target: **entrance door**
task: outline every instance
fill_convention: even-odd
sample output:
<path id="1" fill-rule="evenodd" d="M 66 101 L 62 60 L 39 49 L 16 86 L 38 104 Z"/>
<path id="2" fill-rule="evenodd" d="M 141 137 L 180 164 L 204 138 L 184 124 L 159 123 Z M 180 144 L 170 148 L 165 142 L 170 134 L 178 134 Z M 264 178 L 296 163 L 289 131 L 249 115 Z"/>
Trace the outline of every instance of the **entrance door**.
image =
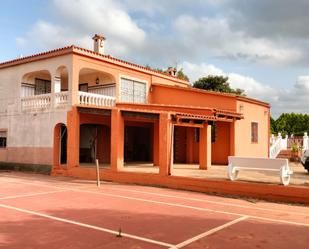
<path id="1" fill-rule="evenodd" d="M 60 132 L 60 164 L 66 164 L 67 162 L 67 129 L 65 125 L 61 125 Z"/>

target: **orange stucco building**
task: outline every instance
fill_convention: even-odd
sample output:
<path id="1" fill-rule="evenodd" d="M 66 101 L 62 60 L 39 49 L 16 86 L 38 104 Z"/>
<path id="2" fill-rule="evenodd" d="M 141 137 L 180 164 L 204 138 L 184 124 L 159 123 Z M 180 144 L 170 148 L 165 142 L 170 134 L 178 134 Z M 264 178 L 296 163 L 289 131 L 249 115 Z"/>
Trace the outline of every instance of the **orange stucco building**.
<path id="1" fill-rule="evenodd" d="M 0 135 L 4 144 L 0 149 L 0 162 L 26 164 L 51 165 L 52 173 L 91 179 L 95 178 L 95 158 L 100 162 L 102 179 L 140 183 L 154 183 L 163 184 L 168 182 L 174 164 L 195 164 L 206 170 L 214 164 L 226 167 L 228 155 L 263 157 L 268 157 L 269 145 L 269 123 L 270 107 L 267 103 L 241 96 L 206 91 L 192 88 L 189 82 L 176 78 L 171 70 L 170 75 L 160 73 L 141 66 L 117 59 L 102 53 L 103 37 L 94 36 L 95 52 L 74 46 L 67 47 L 6 62 L 0 64 Z M 139 163 L 158 169 L 155 173 L 140 173 L 123 170 L 127 165 L 135 165 Z"/>

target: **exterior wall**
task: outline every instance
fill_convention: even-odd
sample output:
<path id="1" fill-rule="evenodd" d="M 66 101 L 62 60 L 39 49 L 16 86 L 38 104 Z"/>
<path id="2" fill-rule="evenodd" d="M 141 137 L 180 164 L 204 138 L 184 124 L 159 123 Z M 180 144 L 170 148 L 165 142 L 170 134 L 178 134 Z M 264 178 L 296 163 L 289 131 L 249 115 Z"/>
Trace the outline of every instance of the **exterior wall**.
<path id="1" fill-rule="evenodd" d="M 216 94 L 209 92 L 195 89 L 191 88 L 177 87 L 170 87 L 162 85 L 153 85 L 152 90 L 149 95 L 150 103 L 155 104 L 178 105 L 182 105 L 213 108 L 216 108 L 234 111 L 236 110 L 236 100 L 235 96 L 229 95 L 220 94 Z"/>
<path id="2" fill-rule="evenodd" d="M 66 123 L 66 110 L 51 110 L 44 112 L 40 112 L 26 113 L 21 111 L 21 84 L 25 75 L 31 72 L 46 70 L 50 73 L 52 81 L 57 74 L 57 69 L 61 66 L 71 67 L 71 56 L 67 55 L 14 66 L 0 69 L 0 129 L 7 129 L 7 148 L 0 150 L 0 161 L 33 164 L 52 164 L 52 160 L 53 138 L 54 128 L 57 123 Z"/>
<path id="3" fill-rule="evenodd" d="M 217 122 L 216 140 L 212 145 L 212 164 L 223 165 L 229 164 L 228 163 L 228 157 L 230 154 L 230 129 L 231 123 L 223 122 Z"/>
<path id="4" fill-rule="evenodd" d="M 7 117 L 1 118 L 0 126 L 7 128 L 7 149 L 0 149 L 0 161 L 7 162 L 25 163 L 34 164 L 43 164 L 52 165 L 52 158 L 53 138 L 54 128 L 57 123 L 66 123 L 66 112 L 55 112 L 53 113 L 29 114 L 17 114 Z M 6 125 L 2 124 L 6 122 Z"/>
<path id="5" fill-rule="evenodd" d="M 237 101 L 238 110 L 243 113 L 245 118 L 241 120 L 235 122 L 235 156 L 261 157 L 268 157 L 269 145 L 269 107 L 265 106 L 259 105 L 245 101 Z M 258 143 L 252 143 L 251 141 L 251 122 L 258 122 Z"/>
<path id="6" fill-rule="evenodd" d="M 74 67 L 74 78 L 79 79 L 79 74 L 80 70 L 85 69 L 85 68 L 100 71 L 104 73 L 110 74 L 115 80 L 116 86 L 116 96 L 117 102 L 121 101 L 120 98 L 120 78 L 123 77 L 130 78 L 147 82 L 147 92 L 149 92 L 149 88 L 151 84 L 151 75 L 149 74 L 126 68 L 106 62 L 97 60 L 93 60 L 92 58 L 87 58 L 83 56 L 77 55 L 73 55 Z M 72 94 L 75 96 L 77 95 L 78 87 L 78 80 L 74 81 L 74 85 Z M 82 82 L 83 78 L 80 78 L 81 82 Z M 76 102 L 73 101 L 73 104 L 76 104 Z"/>
<path id="7" fill-rule="evenodd" d="M 168 79 L 161 77 L 156 76 L 152 76 L 152 81 L 153 83 L 166 85 L 173 86 L 185 87 L 185 88 L 189 87 L 189 82 L 186 84 L 187 83 L 177 82 L 177 79 L 174 80 Z"/>

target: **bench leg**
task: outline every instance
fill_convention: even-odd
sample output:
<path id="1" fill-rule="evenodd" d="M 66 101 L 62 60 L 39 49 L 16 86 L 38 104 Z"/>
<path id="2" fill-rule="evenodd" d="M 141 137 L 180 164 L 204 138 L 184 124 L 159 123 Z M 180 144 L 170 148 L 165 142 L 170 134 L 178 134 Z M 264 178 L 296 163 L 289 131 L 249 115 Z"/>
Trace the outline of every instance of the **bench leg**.
<path id="1" fill-rule="evenodd" d="M 290 180 L 291 176 L 290 178 L 290 174 L 289 170 L 288 170 L 284 167 L 283 166 L 280 170 L 280 177 L 281 183 L 285 186 L 289 185 Z"/>
<path id="2" fill-rule="evenodd" d="M 233 168 L 232 165 L 228 165 L 228 177 L 231 181 L 235 181 L 237 179 L 238 175 L 238 171 Z"/>

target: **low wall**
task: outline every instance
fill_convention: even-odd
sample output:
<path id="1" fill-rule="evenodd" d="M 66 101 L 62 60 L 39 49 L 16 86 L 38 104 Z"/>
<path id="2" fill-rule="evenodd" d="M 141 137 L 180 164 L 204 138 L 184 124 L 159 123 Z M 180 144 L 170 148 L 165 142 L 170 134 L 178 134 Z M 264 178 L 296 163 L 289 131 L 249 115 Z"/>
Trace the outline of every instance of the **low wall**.
<path id="1" fill-rule="evenodd" d="M 51 172 L 51 165 L 32 164 L 13 163 L 3 162 L 0 161 L 0 170 L 7 170 L 27 172 L 31 172 L 44 174 L 49 175 Z"/>
<path id="2" fill-rule="evenodd" d="M 281 185 L 260 183 L 242 182 L 234 182 L 227 180 L 203 179 L 191 178 L 175 176 L 162 176 L 158 174 L 145 173 L 119 172 L 114 172 L 109 169 L 101 169 L 100 174 L 101 180 L 112 181 L 121 183 L 125 183 L 147 185 L 166 187 L 170 188 L 195 191 L 207 193 L 226 194 L 234 196 L 250 197 L 272 201 L 277 201 L 299 203 L 309 204 L 309 187 L 297 186 L 285 186 Z M 84 179 L 95 180 L 96 178 L 96 173 L 95 168 L 88 168 L 76 167 L 68 170 L 66 175 Z"/>

